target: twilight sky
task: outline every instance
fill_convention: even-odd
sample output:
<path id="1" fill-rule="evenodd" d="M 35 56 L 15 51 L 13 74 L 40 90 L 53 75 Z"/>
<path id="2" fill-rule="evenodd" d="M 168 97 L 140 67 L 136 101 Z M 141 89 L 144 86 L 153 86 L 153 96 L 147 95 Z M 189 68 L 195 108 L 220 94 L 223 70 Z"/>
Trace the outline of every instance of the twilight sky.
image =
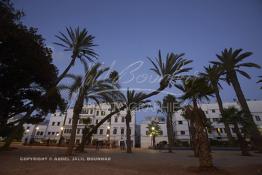
<path id="1" fill-rule="evenodd" d="M 65 0 L 61 1 L 45 0 L 14 0 L 15 7 L 18 9 L 23 9 L 26 14 L 23 20 L 26 25 L 36 27 L 46 40 L 46 44 L 53 49 L 53 53 L 54 62 L 61 72 L 69 62 L 69 58 L 70 54 L 63 51 L 60 47 L 53 44 L 57 39 L 53 36 L 60 31 L 65 33 L 65 27 L 71 26 L 76 27 L 87 28 L 90 34 L 95 36 L 95 43 L 99 45 L 95 49 L 99 55 L 100 61 L 122 73 L 122 86 L 127 87 L 141 89 L 154 89 L 158 85 L 149 81 L 155 78 L 153 73 L 149 69 L 151 66 L 146 57 L 155 57 L 160 48 L 164 56 L 167 52 L 186 53 L 186 58 L 194 60 L 192 65 L 193 69 L 192 73 L 198 72 L 203 70 L 203 66 L 207 66 L 209 61 L 216 59 L 215 54 L 220 53 L 222 49 L 230 47 L 237 48 L 242 48 L 246 51 L 251 51 L 254 53 L 249 60 L 262 65 L 262 0 L 180 0 L 128 0 Z M 241 84 L 246 97 L 250 99 L 262 99 L 262 92 L 256 83 L 258 75 L 262 75 L 262 70 L 255 70 L 247 70 L 254 77 L 250 80 L 240 78 Z M 223 90 L 221 94 L 224 101 L 231 101 L 235 96 L 234 91 L 227 85 L 223 83 Z M 82 66 L 77 65 L 70 71 L 73 73 L 81 72 Z M 138 121 L 141 121 L 144 115 L 149 115 L 149 113 L 138 112 Z M 167 89 L 168 92 L 179 93 L 175 88 Z M 155 99 L 163 96 L 161 95 L 152 99 Z"/>

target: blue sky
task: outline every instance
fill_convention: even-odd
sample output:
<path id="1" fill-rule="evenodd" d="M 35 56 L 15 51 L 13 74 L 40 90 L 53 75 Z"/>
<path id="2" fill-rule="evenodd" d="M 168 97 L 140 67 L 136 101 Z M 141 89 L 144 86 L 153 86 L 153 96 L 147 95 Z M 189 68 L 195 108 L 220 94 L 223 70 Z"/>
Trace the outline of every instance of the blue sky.
<path id="1" fill-rule="evenodd" d="M 147 76 L 153 76 L 149 69 L 151 66 L 146 57 L 155 57 L 160 48 L 164 56 L 167 52 L 186 53 L 186 58 L 194 60 L 192 65 L 193 69 L 192 73 L 202 71 L 204 66 L 208 65 L 208 62 L 215 59 L 215 54 L 219 53 L 225 48 L 231 47 L 236 48 L 242 48 L 246 51 L 251 51 L 254 53 L 249 60 L 262 65 L 262 0 L 183 0 L 179 1 L 173 0 L 128 0 L 80 0 L 72 1 L 67 0 L 61 1 L 43 0 L 16 0 L 14 3 L 16 8 L 23 9 L 26 14 L 23 20 L 26 25 L 36 27 L 46 40 L 46 44 L 54 50 L 53 54 L 54 62 L 61 72 L 69 62 L 70 54 L 65 52 L 60 48 L 52 43 L 58 40 L 53 36 L 60 31 L 64 32 L 66 27 L 70 26 L 75 27 L 79 26 L 88 30 L 90 34 L 95 36 L 95 43 L 99 45 L 95 49 L 99 55 L 99 60 L 107 65 L 112 67 L 120 72 L 124 70 L 129 66 L 128 70 L 135 70 L 133 73 L 136 77 L 140 75 Z M 262 92 L 256 83 L 258 75 L 262 75 L 262 70 L 254 70 L 247 71 L 253 76 L 252 80 L 240 79 L 243 90 L 247 98 L 254 99 L 262 99 Z M 131 74 L 124 74 L 122 81 L 122 86 L 132 88 L 153 89 L 157 87 L 156 83 L 150 83 L 149 80 L 143 83 L 133 80 Z M 234 92 L 231 87 L 223 84 L 222 98 L 226 101 L 231 101 L 235 96 Z M 81 66 L 77 65 L 70 72 L 77 73 L 81 72 Z M 149 114 L 140 112 L 138 115 L 138 121 L 142 120 L 143 116 Z M 167 90 L 173 93 L 179 92 L 174 88 Z M 126 80 L 132 80 L 127 83 Z"/>

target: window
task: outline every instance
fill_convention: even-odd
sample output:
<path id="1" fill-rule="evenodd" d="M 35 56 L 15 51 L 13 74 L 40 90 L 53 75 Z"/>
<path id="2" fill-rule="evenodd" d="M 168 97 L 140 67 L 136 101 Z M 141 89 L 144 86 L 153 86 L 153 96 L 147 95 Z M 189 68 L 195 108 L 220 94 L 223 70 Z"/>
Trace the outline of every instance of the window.
<path id="1" fill-rule="evenodd" d="M 118 117 L 115 117 L 115 123 L 119 122 L 118 121 Z"/>
<path id="2" fill-rule="evenodd" d="M 79 144 L 80 142 L 80 140 L 78 139 L 76 139 L 76 144 Z"/>
<path id="3" fill-rule="evenodd" d="M 117 133 L 117 128 L 114 128 L 113 133 L 115 136 Z"/>
<path id="4" fill-rule="evenodd" d="M 178 121 L 178 124 L 183 124 L 183 121 Z"/>
<path id="5" fill-rule="evenodd" d="M 218 122 L 219 120 L 219 118 L 213 118 L 213 122 Z"/>
<path id="6" fill-rule="evenodd" d="M 71 124 L 72 118 L 71 120 L 70 118 L 68 123 Z"/>
<path id="7" fill-rule="evenodd" d="M 182 135 L 185 135 L 185 131 L 180 131 L 181 136 Z"/>
<path id="8" fill-rule="evenodd" d="M 103 133 L 103 129 L 100 129 L 99 134 L 102 135 Z"/>
<path id="9" fill-rule="evenodd" d="M 42 130 L 40 134 L 41 135 L 43 135 L 44 134 Z"/>
<path id="10" fill-rule="evenodd" d="M 261 121 L 260 116 L 255 116 L 256 121 Z"/>
<path id="11" fill-rule="evenodd" d="M 163 131 L 161 130 L 160 129 L 159 135 L 163 135 Z"/>
<path id="12" fill-rule="evenodd" d="M 48 135 L 52 134 L 50 133 L 52 132 L 48 132 Z"/>
<path id="13" fill-rule="evenodd" d="M 56 132 L 52 132 L 52 135 L 56 134 L 54 133 Z"/>
<path id="14" fill-rule="evenodd" d="M 105 111 L 101 111 L 101 115 L 104 116 L 105 115 Z"/>
<path id="15" fill-rule="evenodd" d="M 60 126 L 60 122 L 57 122 L 57 126 Z"/>
<path id="16" fill-rule="evenodd" d="M 207 114 L 208 114 L 208 110 L 204 112 L 206 113 Z"/>
<path id="17" fill-rule="evenodd" d="M 77 129 L 77 134 L 80 134 L 80 129 Z"/>
<path id="18" fill-rule="evenodd" d="M 111 121 L 111 118 L 107 120 L 108 123 L 112 122 Z"/>
<path id="19" fill-rule="evenodd" d="M 96 111 L 96 115 L 98 116 L 99 115 L 99 111 Z"/>
<path id="20" fill-rule="evenodd" d="M 52 122 L 52 126 L 56 125 L 55 124 L 55 122 Z"/>
<path id="21" fill-rule="evenodd" d="M 126 122 L 125 121 L 125 118 L 123 116 L 121 119 L 122 123 Z"/>
<path id="22" fill-rule="evenodd" d="M 93 109 L 90 109 L 90 114 L 93 114 Z"/>
<path id="23" fill-rule="evenodd" d="M 56 114 L 53 115 L 56 116 Z"/>
<path id="24" fill-rule="evenodd" d="M 96 124 L 98 124 L 98 118 L 96 121 Z"/>
<path id="25" fill-rule="evenodd" d="M 121 135 L 125 134 L 124 133 L 124 128 L 121 128 Z"/>
<path id="26" fill-rule="evenodd" d="M 30 129 L 29 125 L 27 128 L 28 129 Z"/>
<path id="27" fill-rule="evenodd" d="M 211 110 L 213 114 L 214 113 L 217 111 L 214 109 Z"/>

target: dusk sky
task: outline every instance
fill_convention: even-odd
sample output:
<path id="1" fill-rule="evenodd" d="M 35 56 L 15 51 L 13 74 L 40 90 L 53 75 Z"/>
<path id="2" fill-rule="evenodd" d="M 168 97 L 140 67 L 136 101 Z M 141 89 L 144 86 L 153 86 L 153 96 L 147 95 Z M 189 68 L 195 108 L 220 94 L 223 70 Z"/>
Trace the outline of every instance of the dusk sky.
<path id="1" fill-rule="evenodd" d="M 38 28 L 40 33 L 46 40 L 47 46 L 53 49 L 53 56 L 54 64 L 59 68 L 60 72 L 69 64 L 70 53 L 64 52 L 62 48 L 52 43 L 57 41 L 54 35 L 60 31 L 65 33 L 65 28 L 70 26 L 75 27 L 87 28 L 90 34 L 96 37 L 94 42 L 99 45 L 95 49 L 99 56 L 99 61 L 104 62 L 106 66 L 110 66 L 114 63 L 112 67 L 121 73 L 125 69 L 134 63 L 136 63 L 125 71 L 122 80 L 122 86 L 126 87 L 142 89 L 153 89 L 158 87 L 157 84 L 150 83 L 150 79 L 140 84 L 137 80 L 132 80 L 132 76 L 126 73 L 135 69 L 134 74 L 136 77 L 143 74 L 150 76 L 154 78 L 154 73 L 149 70 L 151 66 L 146 57 L 156 57 L 160 48 L 164 57 L 167 52 L 186 53 L 186 58 L 194 60 L 192 65 L 193 69 L 192 73 L 198 72 L 203 70 L 203 66 L 207 66 L 211 60 L 217 59 L 215 55 L 219 53 L 225 48 L 242 48 L 246 51 L 251 51 L 254 53 L 249 59 L 249 61 L 262 65 L 262 0 L 189 0 L 173 1 L 163 0 L 159 1 L 153 0 L 136 1 L 132 0 L 127 1 L 123 0 L 81 0 L 71 1 L 67 0 L 61 1 L 41 0 L 16 0 L 14 2 L 16 9 L 22 9 L 26 15 L 23 19 L 24 24 Z M 256 83 L 258 75 L 262 75 L 262 70 L 251 69 L 247 71 L 254 77 L 250 80 L 240 78 L 243 90 L 247 98 L 252 99 L 262 99 L 262 92 Z M 235 98 L 235 94 L 231 87 L 223 83 L 222 97 L 224 101 L 231 101 Z M 70 71 L 73 73 L 79 73 L 82 66 L 78 64 Z M 174 93 L 178 93 L 178 89 L 172 88 L 167 91 Z M 144 113 L 138 113 L 138 121 L 142 120 Z"/>

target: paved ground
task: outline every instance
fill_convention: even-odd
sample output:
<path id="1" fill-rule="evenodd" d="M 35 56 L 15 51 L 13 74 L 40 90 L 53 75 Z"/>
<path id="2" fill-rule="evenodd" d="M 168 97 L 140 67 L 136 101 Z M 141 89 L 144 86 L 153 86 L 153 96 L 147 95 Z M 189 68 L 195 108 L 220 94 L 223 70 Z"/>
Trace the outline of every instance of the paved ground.
<path id="1" fill-rule="evenodd" d="M 0 175 L 53 175 L 66 175 L 75 174 L 80 175 L 84 174 L 93 175 L 143 175 L 176 175 L 180 175 L 184 174 L 189 175 L 197 174 L 210 175 L 214 174 L 218 175 L 222 174 L 243 175 L 262 175 L 262 155 L 253 153 L 253 157 L 246 157 L 240 156 L 240 151 L 213 151 L 214 163 L 217 168 L 217 170 L 209 172 L 201 172 L 197 170 L 198 163 L 198 159 L 194 157 L 192 151 L 186 150 L 177 150 L 172 154 L 164 152 L 138 149 L 131 154 L 124 153 L 118 150 L 99 150 L 101 151 L 89 150 L 83 154 L 77 154 L 73 157 L 65 157 L 65 148 L 29 147 L 18 146 L 18 148 L 11 151 L 0 152 Z M 91 158 L 111 158 L 111 160 L 90 161 Z M 48 159 L 46 160 L 37 160 L 39 161 L 24 160 L 29 158 Z M 64 159 L 59 161 L 55 159 L 57 158 Z"/>

